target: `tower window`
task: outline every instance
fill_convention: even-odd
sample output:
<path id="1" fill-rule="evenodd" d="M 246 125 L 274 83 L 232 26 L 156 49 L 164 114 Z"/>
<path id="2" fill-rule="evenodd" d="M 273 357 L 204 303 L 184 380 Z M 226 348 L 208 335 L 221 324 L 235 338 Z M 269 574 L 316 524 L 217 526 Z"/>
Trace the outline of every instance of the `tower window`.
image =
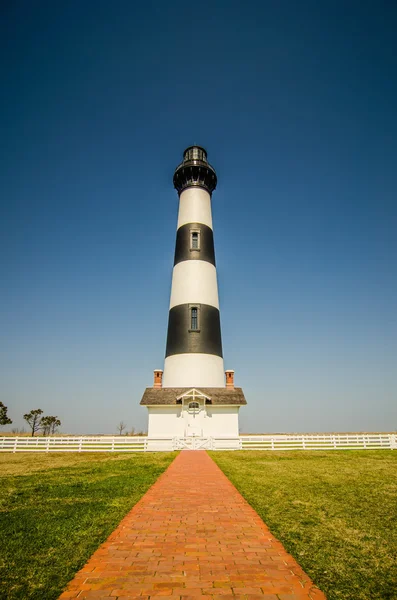
<path id="1" fill-rule="evenodd" d="M 199 333 L 200 331 L 200 304 L 190 304 L 188 308 L 189 308 L 189 332 L 195 332 Z"/>
<path id="2" fill-rule="evenodd" d="M 200 230 L 191 230 L 190 233 L 190 250 L 200 250 Z"/>
<path id="3" fill-rule="evenodd" d="M 198 308 L 196 307 L 192 307 L 191 310 L 191 330 L 198 330 Z"/>

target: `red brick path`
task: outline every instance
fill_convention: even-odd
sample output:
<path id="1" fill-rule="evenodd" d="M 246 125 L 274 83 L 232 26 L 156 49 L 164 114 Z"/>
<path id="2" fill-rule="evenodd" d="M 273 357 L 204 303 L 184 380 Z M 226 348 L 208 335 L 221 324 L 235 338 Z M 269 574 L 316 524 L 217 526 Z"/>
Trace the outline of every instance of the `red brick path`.
<path id="1" fill-rule="evenodd" d="M 180 453 L 168 469 L 122 521 L 108 539 L 92 556 L 84 568 L 76 575 L 60 598 L 124 600 L 131 599 L 147 600 L 155 596 L 165 596 L 169 599 L 196 600 L 203 598 L 210 600 L 325 600 L 325 596 L 317 589 L 295 561 L 284 549 L 281 543 L 272 536 L 257 514 L 246 502 L 205 451 L 185 451 Z"/>

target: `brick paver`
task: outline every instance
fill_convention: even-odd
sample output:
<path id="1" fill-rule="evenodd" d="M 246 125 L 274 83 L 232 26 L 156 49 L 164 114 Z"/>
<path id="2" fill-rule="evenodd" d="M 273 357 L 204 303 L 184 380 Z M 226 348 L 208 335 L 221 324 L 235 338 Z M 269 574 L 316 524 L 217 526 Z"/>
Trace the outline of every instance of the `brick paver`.
<path id="1" fill-rule="evenodd" d="M 292 557 L 284 549 L 281 543 L 272 536 L 257 514 L 248 504 L 208 455 L 203 451 L 185 451 L 180 453 L 168 469 L 121 522 L 105 543 L 94 553 L 85 566 L 69 584 L 61 599 L 145 600 L 157 596 L 165 596 L 169 599 L 196 600 L 203 598 L 210 600 L 325 600 L 323 593 L 318 590 Z"/>

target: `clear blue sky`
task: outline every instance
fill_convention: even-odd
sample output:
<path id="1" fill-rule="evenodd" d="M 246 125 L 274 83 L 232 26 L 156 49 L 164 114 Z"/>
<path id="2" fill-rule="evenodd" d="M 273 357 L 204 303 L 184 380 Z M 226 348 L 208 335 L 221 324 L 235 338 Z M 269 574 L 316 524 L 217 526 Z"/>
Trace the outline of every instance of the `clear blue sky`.
<path id="1" fill-rule="evenodd" d="M 152 384 L 152 370 L 163 366 L 178 202 L 171 178 L 186 146 L 195 143 L 205 146 L 220 179 L 213 206 L 225 366 L 236 370 L 236 381 L 245 391 L 249 405 L 240 412 L 243 432 L 363 430 L 389 430 L 397 428 L 397 6 L 395 2 L 266 0 L 262 1 L 161 2 L 16 0 L 0 3 L 1 94 L 0 99 L 0 396 L 16 426 L 23 426 L 22 413 L 38 407 L 62 420 L 62 432 L 113 433 L 120 419 L 137 429 L 146 429 L 147 416 L 139 404 L 144 387 Z"/>

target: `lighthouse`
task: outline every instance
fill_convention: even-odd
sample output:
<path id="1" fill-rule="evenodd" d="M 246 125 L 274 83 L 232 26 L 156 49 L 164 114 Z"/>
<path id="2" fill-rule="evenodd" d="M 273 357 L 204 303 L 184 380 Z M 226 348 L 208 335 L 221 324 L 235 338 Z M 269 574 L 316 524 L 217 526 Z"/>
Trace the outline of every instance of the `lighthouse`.
<path id="1" fill-rule="evenodd" d="M 220 313 L 211 204 L 213 192 L 217 185 L 217 176 L 214 168 L 208 163 L 206 150 L 199 146 L 191 146 L 184 151 L 182 163 L 175 170 L 173 182 L 179 196 L 179 205 L 165 356 L 164 370 L 155 369 L 153 387 L 146 389 L 140 404 L 147 406 L 149 414 L 148 437 L 166 437 L 170 436 L 229 437 L 237 436 L 239 432 L 238 423 L 239 408 L 246 403 L 242 389 L 234 387 L 234 370 L 224 371 L 220 318 Z"/>
<path id="2" fill-rule="evenodd" d="M 173 180 L 176 189 L 179 195 L 179 208 L 169 313 L 168 330 L 163 380 L 163 387 L 224 387 L 224 376 L 217 278 L 215 257 L 211 202 L 211 196 L 217 184 L 217 177 L 214 169 L 207 161 L 207 155 L 203 148 L 195 146 L 185 150 L 183 162 L 176 169 Z"/>

